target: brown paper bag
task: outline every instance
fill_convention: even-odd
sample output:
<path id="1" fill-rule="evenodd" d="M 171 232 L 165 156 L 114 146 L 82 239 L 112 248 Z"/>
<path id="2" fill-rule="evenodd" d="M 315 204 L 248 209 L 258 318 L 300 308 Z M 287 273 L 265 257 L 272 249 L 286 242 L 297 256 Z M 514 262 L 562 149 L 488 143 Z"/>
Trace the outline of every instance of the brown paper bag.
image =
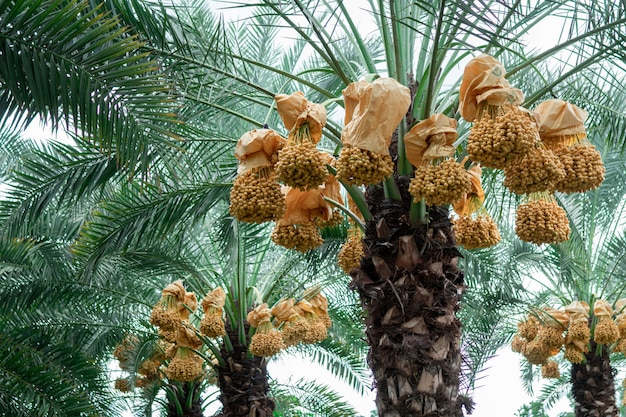
<path id="1" fill-rule="evenodd" d="M 322 136 L 322 130 L 326 123 L 327 115 L 325 107 L 320 104 L 309 102 L 304 96 L 303 92 L 295 92 L 289 95 L 283 94 L 277 94 L 274 98 L 276 103 L 278 113 L 286 128 L 291 131 L 297 129 L 304 123 L 308 123 L 309 127 L 311 140 L 314 144 L 318 143 Z"/>
<path id="2" fill-rule="evenodd" d="M 302 191 L 298 189 L 285 186 L 283 186 L 283 192 L 286 197 L 287 207 L 285 213 L 278 223 L 280 226 L 307 223 L 318 217 L 324 220 L 329 220 L 332 214 L 332 209 L 328 203 L 324 200 L 322 194 L 323 188 L 319 188 L 307 191 Z"/>
<path id="3" fill-rule="evenodd" d="M 352 83 L 342 91 L 345 105 L 345 125 L 341 137 L 343 143 L 383 155 L 389 155 L 389 147 L 392 134 L 408 110 L 411 103 L 410 90 L 392 78 L 380 78 L 371 83 L 364 80 Z"/>
<path id="4" fill-rule="evenodd" d="M 588 116 L 586 111 L 572 104 L 559 99 L 552 99 L 541 102 L 535 107 L 534 112 L 538 113 L 540 117 L 539 130 L 540 137 L 543 139 L 552 137 L 575 136 L 579 139 L 585 138 L 586 134 L 584 123 Z"/>
<path id="5" fill-rule="evenodd" d="M 235 150 L 235 157 L 239 160 L 238 175 L 241 175 L 253 169 L 269 166 L 273 166 L 273 157 L 278 151 L 285 144 L 286 140 L 273 130 L 269 129 L 256 129 L 247 132 L 242 135 L 238 141 Z"/>
<path id="6" fill-rule="evenodd" d="M 428 164 L 431 160 L 453 156 L 455 151 L 453 144 L 458 136 L 457 129 L 457 121 L 442 114 L 434 114 L 427 119 L 420 122 L 412 127 L 406 134 L 404 138 L 407 158 L 415 167 Z"/>
<path id="7" fill-rule="evenodd" d="M 505 78 L 506 71 L 503 65 L 496 59 L 488 55 L 483 54 L 473 59 L 466 65 L 459 92 L 460 110 L 462 117 L 469 122 L 473 122 L 478 116 L 479 105 L 482 101 L 493 106 L 502 106 L 506 104 L 515 105 L 520 105 L 523 101 L 524 97 L 522 92 L 518 89 L 512 88 Z"/>

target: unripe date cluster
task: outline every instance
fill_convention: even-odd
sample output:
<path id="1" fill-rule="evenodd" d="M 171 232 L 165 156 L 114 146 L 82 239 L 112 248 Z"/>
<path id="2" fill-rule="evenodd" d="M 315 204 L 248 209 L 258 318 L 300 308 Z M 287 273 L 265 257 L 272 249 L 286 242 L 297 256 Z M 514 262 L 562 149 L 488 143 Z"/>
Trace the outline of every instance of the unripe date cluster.
<path id="1" fill-rule="evenodd" d="M 318 230 L 312 222 L 289 225 L 283 225 L 277 224 L 274 229 L 271 235 L 272 241 L 276 244 L 284 247 L 288 249 L 295 249 L 303 253 L 316 248 L 323 244 L 323 239 Z"/>
<path id="2" fill-rule="evenodd" d="M 321 217 L 316 217 L 313 221 L 316 227 L 321 229 L 322 228 L 329 228 L 336 227 L 342 224 L 344 220 L 343 216 L 339 210 L 332 210 L 330 218 L 327 220 L 325 220 Z"/>
<path id="3" fill-rule="evenodd" d="M 480 163 L 485 167 L 501 169 L 505 168 L 509 162 L 527 152 L 534 144 L 538 136 L 536 125 L 525 112 L 514 106 L 505 106 L 502 112 L 493 117 L 487 112 L 472 126 L 468 140 L 467 150 L 471 159 Z"/>
<path id="4" fill-rule="evenodd" d="M 236 178 L 233 184 L 230 195 L 230 214 L 242 222 L 255 223 L 260 223 L 274 221 L 282 217 L 286 209 L 286 202 L 280 186 L 276 181 L 273 176 L 266 178 L 250 171 Z"/>
<path id="5" fill-rule="evenodd" d="M 448 159 L 439 165 L 435 166 L 431 165 L 418 167 L 415 172 L 415 176 L 411 181 L 409 187 L 409 191 L 416 202 L 424 198 L 427 205 L 434 206 L 440 206 L 454 203 L 461 199 L 467 193 L 471 192 L 471 181 L 469 175 L 462 165 L 452 159 Z"/>
<path id="6" fill-rule="evenodd" d="M 453 228 L 457 244 L 462 247 L 468 250 L 486 248 L 496 245 L 500 240 L 500 234 L 496 225 L 492 218 L 488 216 L 482 216 L 474 218 L 467 216 L 463 216 L 454 221 Z"/>
<path id="7" fill-rule="evenodd" d="M 286 185 L 305 191 L 313 189 L 323 184 L 328 174 L 328 170 L 320 152 L 318 151 L 313 143 L 308 142 L 294 143 L 286 146 L 278 152 L 278 160 L 275 165 L 275 171 L 277 180 Z"/>
<path id="8" fill-rule="evenodd" d="M 249 350 L 253 355 L 261 357 L 267 357 L 274 356 L 286 347 L 283 341 L 283 335 L 278 331 L 272 330 L 267 332 L 258 332 L 253 335 L 249 346 Z"/>
<path id="9" fill-rule="evenodd" d="M 604 180 L 605 174 L 605 168 L 600 153 L 591 145 L 577 145 L 572 147 L 559 150 L 557 154 L 564 168 L 565 176 L 562 180 L 558 182 L 556 190 L 565 193 L 583 192 L 597 188 Z"/>
<path id="10" fill-rule="evenodd" d="M 570 230 L 569 224 L 565 210 L 554 201 L 538 200 L 534 200 L 519 206 L 517 210 L 515 222 L 515 232 L 521 240 L 539 245 L 545 243 L 551 244 L 565 241 L 569 238 Z"/>
<path id="11" fill-rule="evenodd" d="M 360 235 L 356 234 L 351 234 L 341 248 L 337 256 L 338 264 L 346 274 L 349 274 L 352 269 L 360 267 L 364 253 L 362 240 Z"/>
<path id="12" fill-rule="evenodd" d="M 382 181 L 393 173 L 393 162 L 390 155 L 384 155 L 347 145 L 343 146 L 336 164 L 337 172 L 337 178 L 344 181 L 349 184 L 358 185 L 365 185 L 374 184 Z"/>
<path id="13" fill-rule="evenodd" d="M 558 157 L 550 150 L 544 147 L 540 146 L 531 150 L 522 157 L 514 161 L 506 167 L 504 171 L 505 175 L 504 185 L 516 194 L 528 194 L 536 192 L 548 191 L 553 192 L 556 188 L 558 183 L 565 178 L 565 171 Z"/>

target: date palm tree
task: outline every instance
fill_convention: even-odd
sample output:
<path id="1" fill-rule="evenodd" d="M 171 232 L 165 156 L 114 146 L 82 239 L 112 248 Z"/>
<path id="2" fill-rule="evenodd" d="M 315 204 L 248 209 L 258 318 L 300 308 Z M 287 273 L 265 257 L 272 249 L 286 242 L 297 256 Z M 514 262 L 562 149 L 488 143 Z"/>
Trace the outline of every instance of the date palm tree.
<path id="1" fill-rule="evenodd" d="M 289 3 L 266 0 L 258 6 L 264 15 L 279 17 L 278 27 L 287 27 L 296 44 L 307 43 L 310 53 L 308 60 L 287 74 L 282 70 L 274 71 L 291 79 L 291 90 L 301 90 L 314 101 L 337 100 L 339 91 L 370 74 L 387 75 L 410 87 L 412 105 L 398 128 L 391 150 L 396 166 L 394 175 L 382 184 L 367 187 L 364 246 L 368 249 L 359 269 L 353 270 L 351 288 L 358 290 L 365 315 L 366 333 L 370 349 L 368 363 L 372 369 L 377 390 L 377 409 L 380 416 L 461 415 L 463 406 L 470 410 L 471 403 L 459 393 L 459 372 L 461 367 L 460 322 L 456 315 L 465 285 L 462 272 L 456 267 L 461 254 L 456 247 L 446 207 L 425 207 L 423 203 L 414 203 L 406 190 L 412 169 L 405 156 L 404 135 L 413 124 L 435 113 L 442 113 L 457 119 L 459 75 L 453 70 L 476 52 L 488 53 L 501 60 L 509 71 L 508 81 L 526 91 L 526 106 L 532 105 L 585 70 L 588 75 L 606 77 L 606 73 L 594 73 L 595 65 L 616 59 L 613 47 L 620 37 L 615 30 L 625 23 L 615 14 L 595 15 L 596 10 L 613 10 L 617 6 L 562 2 L 535 4 L 520 2 L 465 3 L 444 1 L 432 3 L 418 1 L 362 2 L 359 7 L 368 11 L 375 28 L 366 33 L 361 32 L 349 6 L 344 3 L 296 1 Z M 560 44 L 542 53 L 526 50 L 521 38 L 544 17 L 552 14 L 564 15 L 564 25 L 570 30 Z M 227 56 L 245 67 L 271 71 L 266 61 L 235 51 Z M 560 53 L 573 54 L 577 58 L 554 67 L 550 58 Z M 331 122 L 327 134 L 335 147 L 340 126 Z M 462 124 L 458 158 L 463 155 L 467 125 Z M 584 13 L 590 25 L 582 30 L 580 17 Z"/>
<path id="2" fill-rule="evenodd" d="M 545 248 L 538 253 L 543 259 L 528 271 L 531 275 L 524 278 L 538 288 L 529 308 L 543 307 L 564 308 L 573 301 L 583 301 L 593 307 L 595 300 L 607 300 L 613 307 L 617 300 L 624 297 L 624 277 L 623 246 L 625 237 L 623 228 L 625 211 L 624 162 L 618 149 L 603 144 L 608 136 L 622 134 L 615 128 L 624 121 L 618 116 L 610 123 L 592 132 L 590 137 L 602 151 L 607 171 L 605 182 L 598 189 L 579 195 L 560 195 L 561 202 L 568 210 L 573 234 L 569 241 L 557 246 Z M 620 415 L 621 400 L 616 389 L 616 371 L 623 365 L 623 353 L 616 341 L 606 344 L 598 343 L 592 338 L 584 352 L 584 360 L 580 363 L 572 363 L 559 356 L 556 357 L 561 369 L 570 369 L 563 376 L 546 383 L 538 399 L 547 409 L 568 391 L 573 399 L 573 410 L 576 416 L 600 415 Z M 601 88 L 588 90 L 591 96 L 599 100 L 607 93 Z M 591 328 L 597 325 L 598 319 L 591 308 L 589 322 Z M 525 384 L 529 385 L 531 376 L 535 374 L 527 364 Z M 624 99 L 620 93 L 609 98 L 615 105 Z"/>

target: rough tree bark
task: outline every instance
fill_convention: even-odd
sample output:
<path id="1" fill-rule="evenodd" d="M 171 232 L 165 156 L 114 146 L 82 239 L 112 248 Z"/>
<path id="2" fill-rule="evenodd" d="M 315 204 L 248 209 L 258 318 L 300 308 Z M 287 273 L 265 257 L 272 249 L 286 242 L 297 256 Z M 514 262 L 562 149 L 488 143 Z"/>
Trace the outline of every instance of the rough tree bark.
<path id="1" fill-rule="evenodd" d="M 268 397 L 269 387 L 266 358 L 248 355 L 248 346 L 237 343 L 233 343 L 233 350 L 227 350 L 223 346 L 220 353 L 226 365 L 218 367 L 218 382 L 220 390 L 220 400 L 223 405 L 222 411 L 214 417 L 272 417 L 275 406 L 274 401 Z M 237 330 L 230 329 L 227 323 L 228 336 L 232 342 L 237 342 Z"/>
<path id="2" fill-rule="evenodd" d="M 366 334 L 370 348 L 368 362 L 373 372 L 377 391 L 376 405 L 380 417 L 463 416 L 462 406 L 471 407 L 466 398 L 459 395 L 459 376 L 461 365 L 460 340 L 460 322 L 456 315 L 464 288 L 463 275 L 456 265 L 460 254 L 455 245 L 447 209 L 442 207 L 430 207 L 428 224 L 410 224 L 409 217 L 411 197 L 407 192 L 410 177 L 398 177 L 397 182 L 402 194 L 402 201 L 385 201 L 382 186 L 369 187 L 366 197 L 373 219 L 367 222 L 364 243 L 365 255 L 360 268 L 352 270 L 351 288 L 358 290 L 365 314 Z"/>
<path id="3" fill-rule="evenodd" d="M 619 417 L 619 412 L 615 397 L 615 371 L 611 366 L 608 351 L 605 344 L 602 346 L 601 355 L 595 355 L 597 344 L 591 340 L 590 351 L 585 355 L 586 359 L 586 363 L 578 364 L 572 364 L 571 373 L 572 394 L 575 401 L 575 417 Z"/>

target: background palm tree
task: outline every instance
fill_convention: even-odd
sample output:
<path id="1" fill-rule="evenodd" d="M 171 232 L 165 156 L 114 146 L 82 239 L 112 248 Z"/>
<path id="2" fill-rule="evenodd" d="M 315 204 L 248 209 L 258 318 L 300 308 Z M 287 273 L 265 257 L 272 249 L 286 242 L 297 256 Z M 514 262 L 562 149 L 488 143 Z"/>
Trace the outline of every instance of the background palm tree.
<path id="1" fill-rule="evenodd" d="M 11 161 L 8 196 L 2 205 L 4 234 L 8 241 L 30 237 L 38 241 L 55 243 L 68 274 L 61 279 L 58 275 L 34 274 L 27 280 L 19 274 L 3 294 L 7 310 L 32 310 L 41 315 L 56 313 L 55 319 L 65 331 L 52 345 L 78 338 L 82 343 L 73 348 L 99 359 L 103 368 L 114 346 L 126 332 L 139 332 L 144 340 L 154 339 L 153 331 L 145 327 L 145 318 L 137 313 L 154 305 L 161 287 L 177 278 L 184 278 L 200 293 L 221 284 L 231 290 L 230 313 L 241 318 L 254 301 L 274 301 L 301 291 L 301 284 L 291 287 L 305 269 L 289 252 L 285 256 L 267 255 L 267 239 L 253 237 L 259 230 L 237 225 L 230 220 L 204 220 L 209 216 L 221 216 L 236 167 L 232 158 L 224 159 L 225 150 L 231 152 L 237 136 L 215 137 L 224 131 L 204 122 L 206 111 L 189 114 L 186 126 L 169 125 L 172 129 L 199 137 L 198 141 L 181 142 L 175 147 L 159 149 L 157 142 L 150 153 L 129 156 L 144 161 L 131 167 L 119 161 L 114 149 L 119 145 L 96 143 L 83 135 L 98 127 L 86 125 L 75 138 L 72 146 L 53 143 L 39 147 L 21 143 L 20 153 L 14 153 L 16 145 L 6 140 L 7 157 L 21 155 L 24 161 Z M 357 333 L 338 324 L 335 328 L 338 339 L 312 351 L 313 357 L 363 392 L 363 366 L 358 353 L 362 347 Z M 146 20 L 137 28 L 154 37 L 154 16 L 137 4 L 137 10 L 124 8 L 122 19 L 140 16 Z M 328 398 L 327 410 L 350 414 L 352 409 L 336 396 Z M 72 313 L 81 315 L 80 326 L 61 311 L 69 300 L 83 309 Z M 330 312 L 339 319 L 356 314 L 349 308 L 355 304 L 342 302 Z M 55 8 L 49 10 L 27 9 L 35 21 L 54 17 Z M 309 281 L 316 282 L 318 255 L 306 262 Z M 260 267 L 267 257 L 284 262 L 282 268 L 271 271 Z M 45 229 L 54 213 L 64 213 L 57 221 L 60 232 Z M 159 391 L 152 390 L 140 407 L 149 410 Z M 210 30 L 220 33 L 220 22 L 203 20 Z M 248 267 L 228 269 L 242 262 L 244 255 L 253 260 Z M 157 36 L 150 47 L 166 49 Z M 26 122 L 36 112 L 36 108 L 23 112 Z M 221 241 L 212 241 L 204 228 L 209 228 Z M 181 398 L 169 395 L 169 404 L 181 403 Z M 194 43 L 185 38 L 186 51 L 192 51 Z M 157 91 L 145 104 L 153 104 L 158 97 Z M 164 107 L 170 106 L 170 96 L 162 98 Z M 262 298 L 250 291 L 257 284 Z M 114 138 L 122 142 L 129 129 Z M 203 56 L 196 61 L 200 67 L 207 62 Z M 172 66 L 177 72 L 180 61 L 172 61 Z M 136 176 L 138 166 L 145 169 L 141 176 Z M 47 323 L 45 317 L 30 325 Z M 173 50 L 184 44 L 166 45 Z M 177 37 L 163 34 L 170 42 Z M 196 32 L 197 40 L 208 41 Z M 84 115 L 67 114 L 67 119 Z M 239 274 L 249 267 L 252 273 Z M 8 12 L 20 13 L 20 9 L 14 8 Z M 228 96 L 223 102 L 235 103 Z M 145 91 L 137 86 L 138 96 Z M 171 122 L 169 114 L 162 123 Z M 137 43 L 134 48 L 148 49 Z M 106 6 L 118 11 L 113 3 Z M 308 407 L 304 399 L 299 406 Z M 136 77 L 143 75 L 141 66 Z M 246 322 L 237 321 L 242 329 Z M 218 247 L 222 254 L 215 258 Z M 111 76 L 111 83 L 120 82 Z M 318 278 L 329 279 L 325 273 Z M 319 392 L 330 392 L 327 387 Z M 108 305 L 115 309 L 102 309 Z"/>
<path id="2" fill-rule="evenodd" d="M 601 150 L 607 171 L 605 181 L 598 189 L 581 194 L 559 196 L 562 203 L 568 210 L 572 232 L 570 240 L 559 245 L 544 248 L 537 253 L 544 259 L 539 259 L 534 268 L 529 269 L 526 279 L 536 290 L 529 302 L 529 306 L 549 306 L 561 308 L 576 300 L 584 301 L 592 305 L 594 300 L 603 299 L 613 303 L 624 296 L 624 219 L 625 211 L 624 162 L 616 139 L 616 146 L 607 146 L 606 139 L 616 134 L 621 137 L 622 133 L 613 129 L 620 121 L 607 117 L 607 124 L 594 126 L 590 131 L 590 139 Z M 572 364 L 560 358 L 561 369 L 569 367 L 571 372 L 564 372 L 562 377 L 547 384 L 537 399 L 548 409 L 567 392 L 571 392 L 577 417 L 596 411 L 606 415 L 619 414 L 620 399 L 616 392 L 614 367 L 622 364 L 623 354 L 612 351 L 618 346 L 598 346 L 592 341 L 584 364 Z M 600 88 L 601 96 L 596 96 L 596 100 L 620 101 L 620 93 L 607 98 Z M 527 387 L 533 375 L 530 365 L 526 365 L 525 380 Z M 593 401 L 589 401 L 589 393 L 592 393 Z"/>
<path id="3" fill-rule="evenodd" d="M 300 1 L 289 4 L 267 1 L 262 4 L 268 14 L 276 15 L 310 46 L 313 66 L 292 78 L 303 83 L 297 89 L 309 90 L 311 74 L 318 75 L 330 85 L 345 85 L 370 73 L 385 73 L 414 88 L 413 107 L 398 131 L 396 183 L 388 181 L 381 187 L 369 188 L 367 201 L 373 220 L 368 222 L 364 244 L 372 251 L 353 275 L 352 287 L 359 290 L 366 315 L 366 328 L 371 349 L 368 359 L 373 371 L 378 394 L 377 407 L 380 415 L 420 415 L 435 411 L 449 415 L 459 414 L 462 403 L 471 406 L 458 392 L 460 366 L 459 323 L 453 314 L 458 308 L 458 296 L 464 289 L 462 276 L 454 266 L 459 255 L 455 247 L 446 210 L 431 207 L 428 227 L 418 221 L 419 206 L 411 210 L 411 197 L 403 192 L 408 182 L 401 176 L 412 174 L 403 154 L 403 135 L 414 120 L 421 120 L 438 111 L 457 118 L 456 88 L 460 81 L 452 72 L 453 67 L 475 51 L 488 52 L 501 60 L 510 71 L 510 81 L 528 92 L 527 105 L 531 105 L 574 75 L 611 56 L 616 28 L 625 23 L 618 18 L 595 16 L 595 6 L 575 5 L 564 2 L 534 7 L 517 2 L 506 4 L 489 3 L 493 12 L 492 19 L 484 19 L 484 8 L 453 2 L 429 4 L 422 2 L 371 2 L 363 7 L 370 8 L 378 29 L 377 36 L 383 41 L 384 63 L 379 60 L 381 49 L 370 52 L 368 40 L 362 37 L 344 6 L 330 2 L 320 4 Z M 568 38 L 555 48 L 540 54 L 527 53 L 518 40 L 544 16 L 559 12 L 579 17 L 581 13 L 592 15 L 593 27 L 584 35 L 574 19 Z M 434 253 L 423 252 L 414 257 L 422 260 L 408 267 L 396 263 L 400 235 L 414 238 L 417 248 L 433 247 Z M 551 69 L 549 79 L 537 76 L 549 65 L 547 58 L 562 49 L 574 54 L 581 60 Z M 264 68 L 263 64 L 247 57 L 232 56 L 242 62 Z M 417 309 L 416 299 L 438 308 Z M 321 91 L 317 81 L 315 91 L 333 99 L 332 91 Z M 443 357 L 433 363 L 432 356 L 444 351 Z M 412 219 L 408 223 L 389 219 Z"/>

